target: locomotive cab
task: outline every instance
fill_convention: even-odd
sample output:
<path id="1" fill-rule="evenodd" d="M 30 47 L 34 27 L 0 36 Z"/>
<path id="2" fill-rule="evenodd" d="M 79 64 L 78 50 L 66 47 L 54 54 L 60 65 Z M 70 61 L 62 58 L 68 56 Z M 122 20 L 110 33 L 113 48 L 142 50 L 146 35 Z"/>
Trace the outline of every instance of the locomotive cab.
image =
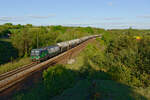
<path id="1" fill-rule="evenodd" d="M 48 51 L 45 49 L 33 49 L 31 52 L 31 58 L 33 62 L 38 61 L 46 60 L 46 59 L 48 55 Z"/>

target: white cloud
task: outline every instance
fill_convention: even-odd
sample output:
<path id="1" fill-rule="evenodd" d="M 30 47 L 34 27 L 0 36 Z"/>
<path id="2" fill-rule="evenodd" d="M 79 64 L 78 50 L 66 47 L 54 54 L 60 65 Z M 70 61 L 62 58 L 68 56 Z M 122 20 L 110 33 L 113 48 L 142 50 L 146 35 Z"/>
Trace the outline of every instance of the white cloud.
<path id="1" fill-rule="evenodd" d="M 142 16 L 137 16 L 137 18 L 139 18 L 150 19 L 150 15 L 140 15 Z"/>
<path id="2" fill-rule="evenodd" d="M 24 17 L 12 17 L 4 16 L 0 16 L 0 22 L 10 22 L 23 21 L 24 19 Z"/>
<path id="3" fill-rule="evenodd" d="M 123 20 L 125 18 L 119 17 L 110 17 L 104 18 L 96 16 L 80 16 L 78 17 L 74 17 L 71 19 L 78 20 L 82 20 L 86 19 L 87 21 L 87 19 L 92 20 Z"/>
<path id="4" fill-rule="evenodd" d="M 77 23 L 81 21 L 75 21 L 76 23 L 61 24 L 61 25 L 68 26 L 77 26 L 88 27 L 86 26 L 96 27 L 108 29 L 122 29 L 131 27 L 139 29 L 150 29 L 150 22 L 144 22 L 146 23 L 142 22 L 144 23 L 140 22 L 142 23 L 138 22 L 131 22 L 133 23 L 129 22 L 130 23 L 126 22 L 118 22 L 117 24 L 117 20 L 119 20 L 119 21 L 125 18 L 117 17 L 111 17 L 105 18 L 93 16 L 83 16 L 79 17 L 74 17 L 77 19 L 86 19 L 86 20 L 88 19 L 93 20 L 97 19 L 97 21 L 93 21 L 93 23 L 89 23 L 87 20 L 86 23 Z M 36 19 L 45 19 L 56 16 L 57 15 L 51 14 L 50 14 L 46 16 L 34 16 L 36 15 L 16 16 L 11 17 L 9 16 L 0 16 L 0 23 L 4 23 L 9 22 L 18 23 L 16 24 L 21 23 L 25 23 L 29 22 L 29 24 L 31 20 Z M 150 18 L 150 16 L 146 15 L 148 16 L 136 16 L 139 18 Z M 112 21 L 112 20 L 114 20 L 113 24 Z M 82 20 L 81 22 L 83 22 Z M 31 24 L 33 24 L 32 22 Z"/>
<path id="5" fill-rule="evenodd" d="M 0 22 L 6 23 L 7 22 L 19 22 L 27 20 L 30 20 L 30 18 L 35 19 L 46 19 L 51 17 L 55 17 L 57 15 L 53 14 L 50 14 L 45 16 L 37 15 L 33 15 L 19 16 L 0 16 Z"/>
<path id="6" fill-rule="evenodd" d="M 46 19 L 51 17 L 55 17 L 57 15 L 53 14 L 49 14 L 49 15 L 42 16 L 40 15 L 28 15 L 27 17 L 35 19 Z"/>
<path id="7" fill-rule="evenodd" d="M 104 20 L 122 20 L 124 18 L 118 17 L 112 17 L 108 18 L 104 18 Z"/>
<path id="8" fill-rule="evenodd" d="M 14 18 L 10 17 L 2 16 L 1 18 L 0 16 L 0 21 L 9 21 L 13 19 Z"/>
<path id="9" fill-rule="evenodd" d="M 137 29 L 150 29 L 150 23 L 111 23 L 106 22 L 102 23 L 98 23 L 84 24 L 85 23 L 81 24 L 80 23 L 76 24 L 78 23 L 72 24 L 62 24 L 65 26 L 76 26 L 87 27 L 88 26 L 101 28 L 110 29 L 126 29 L 130 27 Z"/>

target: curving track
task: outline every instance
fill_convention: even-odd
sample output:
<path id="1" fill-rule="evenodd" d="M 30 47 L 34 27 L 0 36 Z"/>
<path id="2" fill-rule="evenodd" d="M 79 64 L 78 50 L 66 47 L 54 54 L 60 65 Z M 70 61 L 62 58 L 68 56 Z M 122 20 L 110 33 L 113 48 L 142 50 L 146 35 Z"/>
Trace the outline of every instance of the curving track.
<path id="1" fill-rule="evenodd" d="M 67 51 L 44 62 L 38 64 L 34 63 L 29 64 L 19 68 L 6 73 L 0 75 L 0 97 L 3 96 L 5 98 L 6 95 L 10 95 L 11 94 L 12 96 L 12 91 L 16 91 L 14 90 L 18 87 L 17 84 L 20 83 L 19 86 L 21 85 L 21 81 L 25 80 L 28 77 L 33 75 L 33 73 L 35 73 L 39 71 L 42 71 L 47 68 L 51 65 L 53 65 L 57 63 L 64 63 L 67 59 L 71 59 L 70 58 L 75 56 L 76 55 L 81 51 L 82 51 L 85 46 L 86 48 L 86 45 L 90 42 L 94 40 L 95 39 L 92 39 L 88 40 L 73 48 Z M 14 89 L 15 84 L 16 86 Z M 30 79 L 33 80 L 33 78 Z"/>

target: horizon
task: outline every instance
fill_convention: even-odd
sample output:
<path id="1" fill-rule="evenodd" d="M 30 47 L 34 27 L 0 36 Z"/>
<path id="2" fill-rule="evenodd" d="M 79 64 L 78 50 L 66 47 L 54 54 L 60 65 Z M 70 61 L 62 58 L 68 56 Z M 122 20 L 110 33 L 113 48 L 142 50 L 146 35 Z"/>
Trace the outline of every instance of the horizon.
<path id="1" fill-rule="evenodd" d="M 69 26 L 92 27 L 108 29 L 127 29 L 131 27 L 134 29 L 150 29 L 150 6 L 149 8 L 150 1 L 146 0 L 141 0 L 143 1 L 137 0 L 125 0 L 127 1 L 119 0 L 121 1 L 113 0 L 92 0 L 94 1 L 86 0 L 81 1 L 79 0 L 74 1 L 72 0 L 65 0 L 61 1 L 55 0 L 56 1 L 46 0 L 41 1 L 39 0 L 26 0 L 19 1 L 21 0 L 14 0 L 12 1 L 8 0 L 4 0 L 6 1 L 1 1 L 0 7 L 4 9 L 0 9 L 0 24 L 8 23 L 25 25 L 26 24 L 31 24 L 35 26 L 41 26 L 56 25 Z"/>

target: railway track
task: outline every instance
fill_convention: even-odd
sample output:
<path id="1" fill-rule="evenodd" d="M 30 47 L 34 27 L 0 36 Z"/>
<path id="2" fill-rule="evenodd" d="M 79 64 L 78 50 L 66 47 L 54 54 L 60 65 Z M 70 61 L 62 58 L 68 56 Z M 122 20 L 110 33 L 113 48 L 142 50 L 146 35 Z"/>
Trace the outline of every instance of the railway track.
<path id="1" fill-rule="evenodd" d="M 70 56 L 74 57 L 76 55 L 81 51 L 82 51 L 83 47 L 84 49 L 88 43 L 94 40 L 95 39 L 91 39 L 89 40 L 88 40 L 73 48 L 52 58 L 48 60 L 38 64 L 34 63 L 29 64 L 24 66 L 11 71 L 0 75 L 0 97 L 6 98 L 5 97 L 7 95 L 13 95 L 11 94 L 15 91 L 16 92 L 15 88 L 16 89 L 19 85 L 22 89 L 22 82 L 25 82 L 26 78 L 29 77 L 30 77 L 37 72 L 40 71 L 42 72 L 43 70 L 48 68 L 48 67 L 57 63 L 64 63 L 66 59 L 70 59 L 71 58 Z M 31 78 L 31 80 L 32 80 L 36 78 Z M 40 77 L 42 77 L 41 75 Z M 39 78 L 38 76 L 37 78 Z M 6 100 L 8 99 L 4 99 Z"/>
<path id="2" fill-rule="evenodd" d="M 31 68 L 31 67 L 36 65 L 36 63 L 31 63 L 22 67 L 20 67 L 11 71 L 5 73 L 0 75 L 0 81 L 3 80 L 4 80 L 4 79 L 16 74 L 17 73 L 21 72 L 29 68 Z"/>

